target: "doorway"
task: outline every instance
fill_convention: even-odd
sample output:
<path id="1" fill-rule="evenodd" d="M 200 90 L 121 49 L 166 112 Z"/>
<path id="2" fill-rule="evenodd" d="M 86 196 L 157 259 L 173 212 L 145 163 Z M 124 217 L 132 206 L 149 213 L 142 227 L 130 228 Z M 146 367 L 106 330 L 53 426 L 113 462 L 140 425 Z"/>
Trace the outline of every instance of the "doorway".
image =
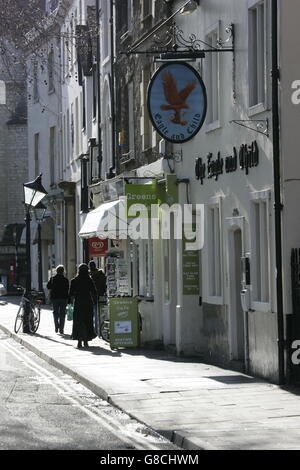
<path id="1" fill-rule="evenodd" d="M 229 304 L 230 332 L 231 359 L 234 360 L 244 362 L 245 360 L 245 345 L 244 322 L 244 313 L 242 308 L 240 295 L 242 287 L 242 268 L 241 264 L 242 250 L 242 232 L 240 228 L 233 229 L 235 230 L 230 230 L 229 235 L 229 281 L 230 300 Z"/>

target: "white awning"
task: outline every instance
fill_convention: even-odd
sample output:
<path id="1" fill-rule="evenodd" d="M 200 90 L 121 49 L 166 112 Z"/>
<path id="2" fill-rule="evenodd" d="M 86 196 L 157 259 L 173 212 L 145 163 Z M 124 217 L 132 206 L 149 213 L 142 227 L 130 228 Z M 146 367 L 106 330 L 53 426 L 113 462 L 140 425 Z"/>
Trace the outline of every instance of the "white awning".
<path id="1" fill-rule="evenodd" d="M 127 238 L 127 232 L 126 209 L 124 200 L 117 200 L 105 203 L 88 213 L 79 233 L 79 237 L 84 238 L 90 238 L 94 237 L 105 238 L 114 238 L 118 237 L 122 234 L 122 238 Z"/>

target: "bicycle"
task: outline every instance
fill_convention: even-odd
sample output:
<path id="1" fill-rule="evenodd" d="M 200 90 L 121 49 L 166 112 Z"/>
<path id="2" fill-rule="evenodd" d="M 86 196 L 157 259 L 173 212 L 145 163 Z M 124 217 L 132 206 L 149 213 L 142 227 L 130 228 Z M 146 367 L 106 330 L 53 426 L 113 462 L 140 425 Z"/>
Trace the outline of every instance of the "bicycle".
<path id="1" fill-rule="evenodd" d="M 40 323 L 40 316 L 42 300 L 37 298 L 42 294 L 36 291 L 31 291 L 29 296 L 25 298 L 25 291 L 27 290 L 20 286 L 19 289 L 23 289 L 23 292 L 19 308 L 16 317 L 14 326 L 14 330 L 17 335 L 22 325 L 24 325 L 25 321 L 26 313 L 28 316 L 28 328 L 30 333 L 36 333 Z M 29 303 L 28 312 L 26 312 L 27 306 Z"/>
<path id="2" fill-rule="evenodd" d="M 100 324 L 98 328 L 98 337 L 101 337 L 104 341 L 109 342 L 110 336 L 110 327 L 109 312 L 107 303 L 107 299 L 106 297 L 102 297 L 98 304 L 99 308 L 99 322 Z"/>

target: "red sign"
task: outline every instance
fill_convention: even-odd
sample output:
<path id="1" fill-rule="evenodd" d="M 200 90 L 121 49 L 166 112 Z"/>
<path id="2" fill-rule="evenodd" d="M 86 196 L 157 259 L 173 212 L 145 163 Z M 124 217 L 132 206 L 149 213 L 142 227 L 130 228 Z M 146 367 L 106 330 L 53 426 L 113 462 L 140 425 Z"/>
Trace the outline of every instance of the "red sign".
<path id="1" fill-rule="evenodd" d="M 94 257 L 98 257 L 105 256 L 106 252 L 108 249 L 108 239 L 102 239 L 95 237 L 93 238 L 88 239 L 89 255 L 90 258 Z"/>

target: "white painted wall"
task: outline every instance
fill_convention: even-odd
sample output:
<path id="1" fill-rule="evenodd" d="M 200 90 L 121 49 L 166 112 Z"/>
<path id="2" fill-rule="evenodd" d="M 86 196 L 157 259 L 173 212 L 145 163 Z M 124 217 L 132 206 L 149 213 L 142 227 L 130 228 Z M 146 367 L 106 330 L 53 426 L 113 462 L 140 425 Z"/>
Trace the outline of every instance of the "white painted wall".
<path id="1" fill-rule="evenodd" d="M 280 81 L 281 103 L 281 155 L 283 202 L 284 207 L 282 213 L 283 247 L 283 257 L 284 275 L 285 305 L 284 309 L 286 313 L 292 313 L 291 297 L 290 264 L 291 249 L 300 247 L 300 220 L 298 216 L 298 206 L 300 194 L 300 171 L 299 148 L 299 133 L 298 124 L 300 117 L 300 104 L 293 104 L 297 102 L 297 88 L 292 88 L 297 85 L 296 81 L 300 79 L 300 70 L 296 58 L 299 52 L 300 46 L 298 39 L 298 30 L 297 19 L 300 13 L 300 6 L 298 2 L 289 1 L 279 1 L 280 9 L 280 72 L 281 76 Z"/>
<path id="2" fill-rule="evenodd" d="M 269 98 L 271 84 L 270 73 L 267 74 L 267 105 L 265 111 L 254 115 L 248 106 L 248 7 L 250 3 L 246 0 L 202 0 L 199 7 L 193 14 L 186 16 L 176 15 L 176 22 L 186 36 L 194 32 L 199 39 L 204 40 L 207 32 L 211 31 L 213 25 L 219 25 L 220 38 L 226 39 L 226 28 L 233 22 L 235 29 L 235 65 L 231 52 L 219 53 L 219 104 L 220 108 L 219 125 L 209 126 L 205 123 L 200 132 L 190 141 L 181 145 L 173 145 L 174 151 L 183 151 L 182 162 L 175 162 L 177 178 L 189 178 L 190 199 L 192 203 L 210 204 L 213 199 L 217 197 L 221 200 L 221 227 L 222 295 L 212 303 L 207 290 L 207 273 L 210 261 L 208 253 L 209 232 L 207 236 L 202 253 L 202 289 L 203 307 L 199 308 L 198 299 L 178 294 L 177 310 L 177 352 L 205 351 L 208 344 L 209 354 L 223 360 L 230 360 L 230 291 L 228 230 L 226 220 L 233 217 L 233 212 L 244 220 L 243 227 L 244 253 L 252 253 L 253 242 L 251 238 L 251 203 L 252 193 L 270 189 L 269 218 L 270 230 L 269 239 L 271 255 L 269 269 L 271 295 L 268 313 L 255 312 L 256 317 L 264 316 L 267 321 L 261 323 L 261 330 L 252 331 L 252 368 L 261 363 L 273 362 L 276 355 L 276 337 L 274 333 L 275 315 L 271 313 L 276 310 L 275 274 L 274 263 L 274 244 L 272 139 L 231 123 L 232 120 L 271 119 L 270 103 Z M 222 158 L 232 154 L 234 146 L 238 149 L 243 144 L 250 144 L 256 139 L 259 149 L 259 165 L 255 168 L 250 168 L 248 176 L 239 167 L 235 172 L 219 174 L 218 180 L 205 178 L 202 186 L 196 178 L 194 170 L 195 160 L 199 156 L 207 164 L 206 157 L 210 151 L 216 160 L 219 151 Z M 268 350 L 272 357 L 266 356 L 263 341 L 256 351 L 254 335 L 267 335 L 274 347 L 272 351 Z M 192 64 L 206 80 L 206 66 L 208 59 L 208 52 L 206 58 Z M 261 375 L 265 369 L 272 373 L 267 366 L 260 369 Z M 270 48 L 270 33 L 267 40 Z M 271 67 L 267 61 L 267 71 Z M 183 194 L 181 201 L 186 202 Z M 233 99 L 233 90 L 237 98 Z M 179 280 L 178 293 L 181 284 Z"/>
<path id="3" fill-rule="evenodd" d="M 55 181 L 58 180 L 61 155 L 60 138 L 61 140 L 60 105 L 60 45 L 56 38 L 57 34 L 56 30 L 56 34 L 50 36 L 48 44 L 44 44 L 40 50 L 34 55 L 28 57 L 28 153 L 29 181 L 34 179 L 42 172 L 42 183 L 50 196 L 59 192 L 55 183 L 51 188 L 50 173 L 50 128 L 54 126 L 56 130 L 55 135 L 54 151 L 55 157 Z M 48 251 L 47 246 L 43 246 L 43 268 L 48 267 L 52 262 L 56 263 L 61 258 L 61 248 L 57 241 L 59 238 L 59 231 L 55 229 L 54 260 L 49 258 L 46 252 Z M 47 55 L 51 48 L 53 48 L 54 58 L 54 72 L 53 76 L 54 86 L 54 90 L 49 91 L 48 80 Z M 32 246 L 32 286 L 36 288 L 38 287 L 37 245 Z M 34 99 L 34 75 L 32 63 L 32 59 L 38 62 L 37 74 L 38 99 Z M 36 165 L 35 158 L 35 143 L 34 136 L 39 133 L 38 165 Z M 51 214 L 57 226 L 57 213 L 52 209 Z M 44 280 L 47 278 L 47 274 L 44 270 Z M 33 228 L 36 228 L 36 223 L 32 221 Z"/>

